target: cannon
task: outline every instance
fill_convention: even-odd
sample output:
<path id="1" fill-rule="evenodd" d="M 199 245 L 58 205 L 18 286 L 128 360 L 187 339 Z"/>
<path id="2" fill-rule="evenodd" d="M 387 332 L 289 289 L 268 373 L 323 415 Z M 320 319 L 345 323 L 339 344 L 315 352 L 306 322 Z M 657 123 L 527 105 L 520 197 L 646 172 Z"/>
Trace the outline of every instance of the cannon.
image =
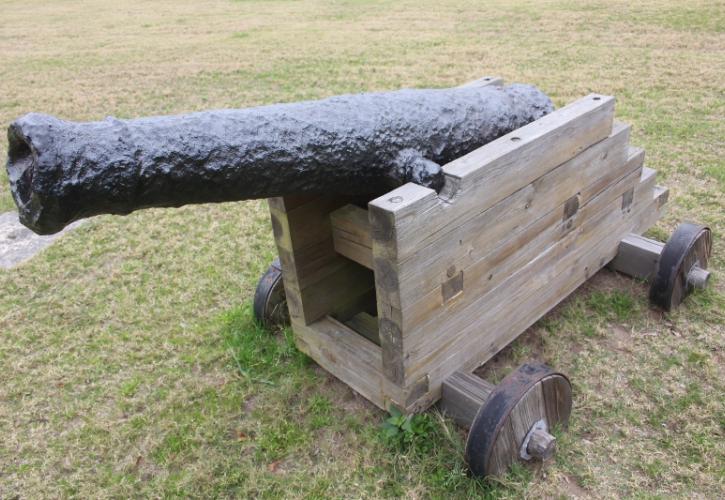
<path id="1" fill-rule="evenodd" d="M 501 86 L 500 78 L 487 77 L 456 89 L 403 91 L 331 98 L 321 101 L 136 120 L 71 124 L 45 115 L 30 114 L 11 124 L 8 172 L 22 222 L 40 233 L 56 231 L 72 220 L 100 213 L 123 214 L 146 207 L 267 197 L 278 257 L 259 281 L 253 302 L 254 315 L 268 328 L 291 325 L 297 347 L 377 407 L 411 413 L 422 411 L 439 401 L 442 412 L 469 431 L 464 455 L 473 476 L 503 476 L 514 462 L 551 459 L 559 430 L 566 429 L 572 410 L 572 386 L 567 376 L 538 361 L 523 364 L 496 384 L 481 377 L 478 369 L 603 267 L 651 282 L 651 302 L 666 310 L 677 307 L 690 292 L 708 285 L 712 235 L 708 227 L 689 223 L 681 225 L 665 245 L 641 235 L 660 218 L 669 192 L 655 183 L 657 173 L 644 165 L 644 151 L 629 144 L 630 127 L 614 119 L 614 97 L 592 93 L 554 112 L 551 101 L 533 86 Z"/>
<path id="2" fill-rule="evenodd" d="M 10 124 L 7 171 L 21 222 L 39 234 L 53 234 L 74 220 L 98 214 L 126 214 L 141 208 L 179 206 L 192 203 L 221 202 L 289 195 L 330 193 L 374 197 L 411 181 L 439 191 L 445 180 L 440 166 L 553 111 L 551 99 L 532 86 L 518 84 L 505 87 L 470 87 L 447 89 L 407 89 L 390 92 L 346 95 L 315 101 L 127 120 L 111 118 L 99 122 L 75 123 L 36 113 L 27 114 Z"/>
<path id="3" fill-rule="evenodd" d="M 419 413 L 437 402 L 442 412 L 468 431 L 464 457 L 473 476 L 503 476 L 514 462 L 530 463 L 552 458 L 558 432 L 566 429 L 572 412 L 573 390 L 568 377 L 538 360 L 524 363 L 496 384 L 480 371 L 487 362 L 603 267 L 649 282 L 651 304 L 668 311 L 678 306 L 690 292 L 708 285 L 712 237 L 709 227 L 683 222 L 665 244 L 641 235 L 660 218 L 668 198 L 668 190 L 656 184 L 656 171 L 645 166 L 644 151 L 629 144 L 630 126 L 614 119 L 614 97 L 592 93 L 442 166 L 446 182 L 440 191 L 409 182 L 367 202 L 333 195 L 272 197 L 268 202 L 279 256 L 257 284 L 253 311 L 262 324 L 272 329 L 291 324 L 297 347 L 380 409 L 396 408 L 403 413 Z M 499 80 L 490 77 L 471 84 L 486 85 Z"/>

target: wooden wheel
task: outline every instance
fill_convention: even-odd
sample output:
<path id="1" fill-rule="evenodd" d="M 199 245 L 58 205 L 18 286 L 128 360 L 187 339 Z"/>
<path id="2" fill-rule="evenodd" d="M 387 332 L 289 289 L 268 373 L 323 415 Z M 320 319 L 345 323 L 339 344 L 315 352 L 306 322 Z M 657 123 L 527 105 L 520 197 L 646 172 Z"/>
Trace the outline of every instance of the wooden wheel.
<path id="1" fill-rule="evenodd" d="M 471 425 L 466 446 L 466 459 L 473 476 L 495 476 L 505 474 L 516 460 L 546 459 L 554 453 L 556 439 L 548 432 L 555 426 L 567 426 L 572 406 L 571 386 L 567 377 L 542 364 L 523 364 L 497 385 L 480 408 Z"/>
<path id="2" fill-rule="evenodd" d="M 677 307 L 694 288 L 705 288 L 710 274 L 706 271 L 712 247 L 711 229 L 701 225 L 686 222 L 679 225 L 663 248 L 654 277 L 650 287 L 650 299 L 652 303 L 667 311 Z"/>
<path id="3" fill-rule="evenodd" d="M 253 309 L 255 317 L 261 324 L 267 328 L 279 327 L 289 325 L 290 321 L 289 312 L 287 306 L 281 267 L 278 257 L 272 263 L 269 268 L 260 279 L 256 288 L 253 305 Z"/>

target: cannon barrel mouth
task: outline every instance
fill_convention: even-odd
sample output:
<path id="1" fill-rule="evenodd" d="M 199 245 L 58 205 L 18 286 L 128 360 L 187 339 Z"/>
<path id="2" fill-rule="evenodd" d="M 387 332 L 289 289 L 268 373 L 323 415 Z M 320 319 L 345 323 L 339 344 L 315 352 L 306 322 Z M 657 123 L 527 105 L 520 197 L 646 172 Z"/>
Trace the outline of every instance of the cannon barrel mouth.
<path id="1" fill-rule="evenodd" d="M 38 185 L 38 179 L 40 164 L 39 153 L 27 128 L 34 129 L 21 119 L 11 124 L 8 130 L 8 152 L 7 171 L 13 198 L 18 208 L 19 221 L 38 234 L 44 235 L 56 233 L 66 225 L 57 219 L 58 202 L 44 194 L 43 188 Z"/>
<path id="2" fill-rule="evenodd" d="M 12 193 L 17 205 L 21 212 L 26 208 L 30 201 L 32 193 L 32 186 L 37 160 L 37 154 L 29 138 L 25 136 L 17 124 L 11 124 L 8 133 L 8 140 L 9 144 L 7 170 L 9 179 L 12 186 Z"/>

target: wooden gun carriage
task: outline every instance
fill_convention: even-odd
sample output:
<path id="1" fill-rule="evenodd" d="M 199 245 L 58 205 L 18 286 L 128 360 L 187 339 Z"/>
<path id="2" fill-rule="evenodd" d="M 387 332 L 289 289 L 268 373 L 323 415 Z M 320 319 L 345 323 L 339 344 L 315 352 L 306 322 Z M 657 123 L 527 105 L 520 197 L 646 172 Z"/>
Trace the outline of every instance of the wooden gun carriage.
<path id="1" fill-rule="evenodd" d="M 371 201 L 333 196 L 269 198 L 271 218 L 279 258 L 260 282 L 255 299 L 255 313 L 264 322 L 285 316 L 284 297 L 297 346 L 328 371 L 383 410 L 394 406 L 407 413 L 422 411 L 442 398 L 442 408 L 462 425 L 470 428 L 466 457 L 473 474 L 492 475 L 503 473 L 515 459 L 546 458 L 553 450 L 552 426 L 567 424 L 571 407 L 571 386 L 565 376 L 542 365 L 526 364 L 497 386 L 471 374 L 605 265 L 639 278 L 652 280 L 652 299 L 666 310 L 677 305 L 692 288 L 705 286 L 708 276 L 706 269 L 711 246 L 709 229 L 691 224 L 682 225 L 667 245 L 639 236 L 659 219 L 669 191 L 655 184 L 655 171 L 644 166 L 644 151 L 629 144 L 630 126 L 614 120 L 614 97 L 593 93 L 447 164 L 445 188 L 440 192 L 409 183 Z M 498 85 L 502 80 L 490 76 L 467 85 Z"/>

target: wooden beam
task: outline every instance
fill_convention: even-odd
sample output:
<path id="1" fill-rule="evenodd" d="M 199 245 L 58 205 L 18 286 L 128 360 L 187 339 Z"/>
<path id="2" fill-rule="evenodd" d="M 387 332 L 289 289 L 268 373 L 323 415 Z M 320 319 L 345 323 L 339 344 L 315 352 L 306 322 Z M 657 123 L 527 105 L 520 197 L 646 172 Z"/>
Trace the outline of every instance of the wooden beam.
<path id="1" fill-rule="evenodd" d="M 298 348 L 311 357 L 322 367 L 379 407 L 385 409 L 389 400 L 390 389 L 386 389 L 382 379 L 381 348 L 330 316 L 308 325 L 298 320 L 293 320 L 292 324 Z"/>
<path id="2" fill-rule="evenodd" d="M 473 374 L 463 371 L 456 371 L 442 382 L 442 396 L 440 406 L 443 411 L 462 427 L 469 428 L 478 411 L 487 399 L 491 392 L 495 389 L 495 385 Z"/>
<path id="3" fill-rule="evenodd" d="M 378 324 L 378 318 L 365 312 L 360 312 L 345 322 L 346 325 L 361 335 L 379 346 L 380 342 Z"/>
<path id="4" fill-rule="evenodd" d="M 593 144 L 607 137 L 611 133 L 614 113 L 614 97 L 592 94 L 551 113 L 443 166 L 448 179 L 441 195 L 449 198 L 480 185 L 487 184 L 494 202 L 504 198 L 524 184 L 532 181 L 558 165 L 572 158 Z"/>
<path id="5" fill-rule="evenodd" d="M 421 318 L 414 310 L 426 310 L 441 304 L 441 289 L 453 277 L 463 271 L 463 281 L 468 284 L 484 282 L 489 274 L 486 263 L 493 252 L 504 252 L 519 248 L 535 237 L 540 231 L 561 221 L 567 205 L 574 196 L 579 206 L 584 205 L 612 184 L 628 174 L 639 175 L 643 160 L 643 151 L 628 147 L 629 126 L 616 123 L 611 136 L 520 189 L 515 193 L 464 223 L 448 224 L 454 228 L 444 233 L 438 230 L 439 239 L 430 239 L 410 257 L 398 262 L 400 297 L 400 306 L 405 312 L 405 330 L 410 331 Z M 424 215 L 419 223 L 419 232 L 425 232 L 427 224 Z M 469 195 L 476 198 L 476 192 Z"/>
<path id="6" fill-rule="evenodd" d="M 372 242 L 370 223 L 368 217 L 368 211 L 355 205 L 345 205 L 330 214 L 334 247 L 336 252 L 368 268 L 373 269 Z"/>
<path id="7" fill-rule="evenodd" d="M 620 242 L 616 257 L 609 263 L 608 267 L 613 270 L 628 275 L 637 279 L 648 280 L 652 278 L 655 272 L 664 245 L 665 244 L 636 234 L 629 234 Z"/>
<path id="8" fill-rule="evenodd" d="M 434 190 L 409 183 L 378 199 L 369 204 L 369 216 L 371 231 L 379 329 L 383 360 L 383 369 L 385 376 L 391 383 L 401 387 L 405 385 L 404 368 L 404 348 L 402 340 L 402 314 L 400 308 L 400 289 L 398 277 L 398 265 L 399 261 L 397 227 L 424 212 L 427 207 L 437 203 L 437 196 Z"/>
<path id="9" fill-rule="evenodd" d="M 374 276 L 369 270 L 335 253 L 329 213 L 349 203 L 349 199 L 337 197 L 286 197 L 269 199 L 270 213 L 275 240 L 283 272 L 288 305 L 291 317 L 300 319 L 309 324 L 329 314 L 336 315 L 348 311 L 357 302 L 364 299 L 374 287 Z"/>

